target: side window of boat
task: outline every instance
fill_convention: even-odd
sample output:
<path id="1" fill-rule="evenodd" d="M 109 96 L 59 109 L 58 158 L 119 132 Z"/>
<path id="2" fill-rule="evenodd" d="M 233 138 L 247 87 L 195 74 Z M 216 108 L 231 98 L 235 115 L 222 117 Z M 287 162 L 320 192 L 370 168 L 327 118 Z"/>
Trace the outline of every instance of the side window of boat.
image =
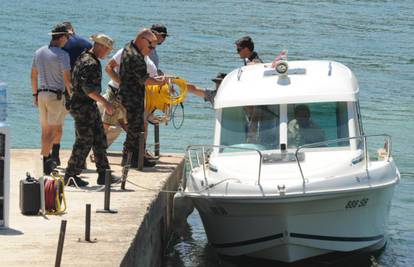
<path id="1" fill-rule="evenodd" d="M 325 103 L 316 103 L 296 104 L 288 105 L 288 147 L 296 147 L 301 145 L 345 138 L 349 136 L 347 102 L 327 102 Z M 318 145 L 319 147 L 330 146 L 328 147 L 348 146 L 350 142 L 346 141 L 344 142 L 337 142 L 324 145 Z"/>
<path id="2" fill-rule="evenodd" d="M 228 146 L 236 144 L 240 144 L 245 143 L 246 136 L 245 132 L 246 126 L 246 119 L 243 111 L 243 107 L 232 107 L 228 108 L 224 108 L 222 111 L 221 126 L 221 131 L 220 144 Z"/>

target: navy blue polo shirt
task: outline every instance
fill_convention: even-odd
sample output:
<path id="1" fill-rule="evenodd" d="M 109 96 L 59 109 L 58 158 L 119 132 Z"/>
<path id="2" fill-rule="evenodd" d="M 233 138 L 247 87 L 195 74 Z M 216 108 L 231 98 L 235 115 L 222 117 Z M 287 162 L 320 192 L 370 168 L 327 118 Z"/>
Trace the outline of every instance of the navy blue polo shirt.
<path id="1" fill-rule="evenodd" d="M 91 48 L 93 46 L 90 42 L 83 38 L 75 34 L 73 34 L 69 39 L 63 48 L 68 53 L 70 57 L 70 62 L 71 70 L 73 71 L 74 64 L 76 60 L 83 51 Z"/>

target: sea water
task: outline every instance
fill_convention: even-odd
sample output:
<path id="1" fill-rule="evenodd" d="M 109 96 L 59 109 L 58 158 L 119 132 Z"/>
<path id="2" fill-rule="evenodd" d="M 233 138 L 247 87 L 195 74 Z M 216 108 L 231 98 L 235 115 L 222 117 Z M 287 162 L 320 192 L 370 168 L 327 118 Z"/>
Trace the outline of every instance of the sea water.
<path id="1" fill-rule="evenodd" d="M 132 39 L 141 27 L 148 27 L 155 23 L 165 23 L 171 36 L 157 50 L 160 57 L 160 67 L 164 72 L 177 75 L 201 87 L 213 87 L 211 80 L 218 72 L 229 72 L 242 64 L 236 52 L 234 41 L 244 35 L 249 35 L 255 40 L 255 49 L 264 61 L 271 61 L 282 49 L 288 49 L 290 60 L 322 59 L 338 61 L 353 69 L 359 81 L 361 106 L 365 132 L 369 134 L 387 133 L 393 136 L 393 154 L 402 175 L 401 183 L 397 186 L 392 204 L 388 229 L 389 237 L 388 245 L 378 262 L 385 266 L 414 266 L 414 196 L 414 144 L 414 112 L 412 107 L 414 96 L 414 0 L 311 1 L 297 0 L 282 1 L 261 0 L 253 1 L 233 0 L 221 1 L 205 0 L 117 1 L 101 0 L 79 1 L 40 1 L 21 0 L 17 1 L 0 1 L 0 80 L 6 82 L 8 87 L 8 122 L 11 128 L 13 148 L 40 148 L 40 130 L 37 110 L 33 105 L 30 78 L 30 72 L 33 54 L 36 49 L 49 43 L 50 37 L 48 33 L 54 24 L 67 20 L 71 21 L 77 33 L 85 37 L 98 32 L 106 33 L 115 39 L 117 48 L 121 48 L 127 42 Z M 185 120 L 181 129 L 175 129 L 172 123 L 161 127 L 161 152 L 183 152 L 187 145 L 211 143 L 214 120 L 214 113 L 210 104 L 191 94 L 185 102 Z M 165 266 L 226 266 L 225 262 L 216 260 L 214 253 L 209 247 L 198 214 L 194 213 L 190 219 L 192 237 L 172 244 Z M 62 148 L 70 149 L 74 141 L 73 120 L 68 115 L 65 124 Z M 124 135 L 110 149 L 121 150 Z M 103 88 L 108 81 L 108 76 L 104 75 Z"/>

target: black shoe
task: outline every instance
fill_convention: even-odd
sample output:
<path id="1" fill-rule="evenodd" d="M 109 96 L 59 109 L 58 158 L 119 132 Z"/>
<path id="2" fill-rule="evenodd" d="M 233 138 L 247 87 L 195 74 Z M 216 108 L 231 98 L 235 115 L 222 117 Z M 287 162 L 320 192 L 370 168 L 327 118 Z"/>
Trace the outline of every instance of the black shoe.
<path id="1" fill-rule="evenodd" d="M 60 158 L 59 157 L 57 158 L 52 158 L 53 161 L 56 166 L 60 166 L 61 164 Z"/>
<path id="2" fill-rule="evenodd" d="M 153 167 L 157 164 L 156 160 L 146 157 L 144 157 L 144 167 Z M 129 167 L 134 168 L 138 168 L 138 161 L 133 161 L 135 162 L 131 162 L 131 166 Z"/>
<path id="3" fill-rule="evenodd" d="M 88 185 L 90 183 L 88 182 L 83 180 L 79 177 L 76 175 L 70 176 L 65 174 L 64 179 L 65 185 L 68 186 L 74 186 L 75 188 L 75 182 L 78 187 L 83 187 Z M 69 179 L 72 178 L 74 179 Z"/>
<path id="4" fill-rule="evenodd" d="M 43 173 L 46 175 L 50 175 L 51 172 L 56 168 L 56 164 L 55 163 L 50 156 L 48 157 L 43 157 Z"/>
<path id="5" fill-rule="evenodd" d="M 53 144 L 51 156 L 52 160 L 55 162 L 56 166 L 60 166 L 61 164 L 60 158 L 59 156 L 60 144 Z"/>
<path id="6" fill-rule="evenodd" d="M 102 171 L 98 173 L 98 177 L 97 182 L 98 185 L 105 185 L 105 173 L 106 175 L 105 171 Z M 120 178 L 113 177 L 112 174 L 108 174 L 110 175 L 111 183 L 112 184 L 118 183 L 120 182 Z"/>

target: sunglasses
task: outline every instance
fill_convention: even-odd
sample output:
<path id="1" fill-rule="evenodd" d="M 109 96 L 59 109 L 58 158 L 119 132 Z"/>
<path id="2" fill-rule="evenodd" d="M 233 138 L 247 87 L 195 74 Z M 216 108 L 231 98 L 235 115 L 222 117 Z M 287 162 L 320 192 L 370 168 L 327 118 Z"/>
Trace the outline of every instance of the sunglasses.
<path id="1" fill-rule="evenodd" d="M 157 47 L 152 46 L 152 44 L 150 40 L 145 37 L 141 37 L 148 42 L 148 49 L 153 50 Z"/>
<path id="2" fill-rule="evenodd" d="M 243 47 L 237 47 L 236 49 L 238 54 L 239 53 L 240 53 L 241 50 L 245 48 Z"/>

